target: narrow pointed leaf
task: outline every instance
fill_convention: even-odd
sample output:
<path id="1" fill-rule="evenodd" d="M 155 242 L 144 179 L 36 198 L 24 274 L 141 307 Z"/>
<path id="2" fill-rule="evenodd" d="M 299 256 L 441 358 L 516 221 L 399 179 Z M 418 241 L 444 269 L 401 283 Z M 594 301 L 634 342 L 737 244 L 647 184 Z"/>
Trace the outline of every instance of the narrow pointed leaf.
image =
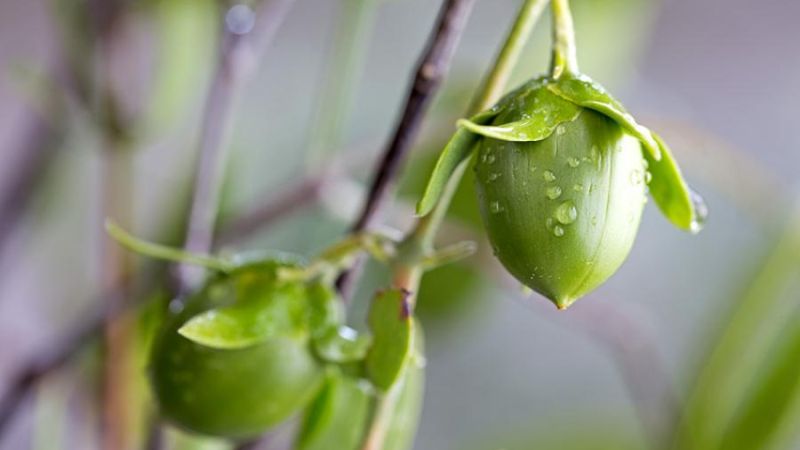
<path id="1" fill-rule="evenodd" d="M 413 322 L 406 292 L 399 290 L 387 290 L 378 294 L 372 303 L 368 317 L 368 323 L 373 335 L 373 343 L 368 352 L 366 360 L 366 367 L 368 375 L 375 385 L 384 390 L 389 389 L 396 381 L 407 364 L 413 353 Z"/>
<path id="2" fill-rule="evenodd" d="M 544 89 L 538 89 L 532 97 L 523 99 L 528 103 L 535 105 L 530 116 L 523 119 L 499 125 L 481 125 L 465 119 L 460 120 L 458 124 L 479 135 L 496 139 L 515 142 L 529 142 L 542 140 L 550 136 L 560 124 L 574 120 L 580 113 L 581 108 L 570 101 L 566 101 L 562 98 Z"/>
<path id="3" fill-rule="evenodd" d="M 308 308 L 305 302 L 302 285 L 288 284 L 277 288 L 271 284 L 245 279 L 237 289 L 237 297 L 246 300 L 232 305 L 211 309 L 189 319 L 177 332 L 183 336 L 201 345 L 219 349 L 240 349 L 255 345 L 275 336 L 297 336 L 306 332 L 309 320 Z"/>
<path id="4" fill-rule="evenodd" d="M 600 85 L 586 76 L 570 77 L 562 78 L 553 83 L 547 85 L 552 92 L 580 106 L 594 110 L 603 114 L 615 121 L 629 133 L 641 141 L 643 146 L 647 149 L 655 160 L 661 160 L 661 152 L 658 144 L 650 130 L 636 122 L 630 113 Z"/>
<path id="5" fill-rule="evenodd" d="M 648 169 L 652 176 L 649 186 L 650 193 L 653 199 L 666 218 L 678 228 L 691 231 L 695 226 L 696 221 L 691 192 L 681 173 L 681 171 L 669 149 L 659 136 L 653 133 L 653 137 L 659 145 L 662 157 L 660 161 L 656 161 L 649 152 L 642 152 L 648 164 Z"/>
<path id="6" fill-rule="evenodd" d="M 775 347 L 762 364 L 754 384 L 750 398 L 738 407 L 739 415 L 729 426 L 721 447 L 727 449 L 746 449 L 769 448 L 773 437 L 789 416 L 788 412 L 800 401 L 800 321 L 800 317 L 796 317 L 785 328 L 784 332 L 778 337 Z M 790 423 L 789 426 L 797 426 Z"/>
<path id="7" fill-rule="evenodd" d="M 435 166 L 420 200 L 417 206 L 417 215 L 422 216 L 428 215 L 438 201 L 447 183 L 460 164 L 471 156 L 475 143 L 479 140 L 477 136 L 465 128 L 459 127 L 442 152 Z M 470 120 L 475 124 L 486 124 L 497 115 L 497 110 L 494 108 L 477 115 Z"/>

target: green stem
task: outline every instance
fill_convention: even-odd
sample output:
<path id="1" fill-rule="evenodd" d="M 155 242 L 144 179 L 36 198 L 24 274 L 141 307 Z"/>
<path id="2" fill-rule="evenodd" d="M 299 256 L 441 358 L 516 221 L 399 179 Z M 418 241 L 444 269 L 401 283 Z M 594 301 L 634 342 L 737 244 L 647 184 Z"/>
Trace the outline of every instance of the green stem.
<path id="1" fill-rule="evenodd" d="M 480 111 L 487 109 L 499 100 L 505 91 L 514 67 L 518 61 L 535 25 L 549 0 L 527 0 L 521 8 L 501 50 L 472 103 L 466 116 L 471 116 Z M 409 242 L 414 242 L 422 248 L 422 254 L 429 252 L 432 247 L 435 235 L 444 218 L 462 177 L 470 161 L 465 161 L 456 170 L 448 182 L 440 199 L 431 213 L 419 219 L 415 227 L 405 239 Z M 417 286 L 402 286 L 415 293 Z M 408 279 L 419 279 L 417 276 L 403 276 Z"/>
<path id="2" fill-rule="evenodd" d="M 154 258 L 175 262 L 195 265 L 222 272 L 230 271 L 230 264 L 223 260 L 207 255 L 196 254 L 182 250 L 145 241 L 135 237 L 124 230 L 110 219 L 107 219 L 105 225 L 106 230 L 109 235 L 120 244 L 130 250 L 137 253 Z"/>
<path id="3" fill-rule="evenodd" d="M 579 73 L 576 48 L 574 26 L 568 0 L 552 0 L 553 28 L 553 51 L 551 72 L 553 78 L 558 78 L 564 74 L 573 75 Z"/>

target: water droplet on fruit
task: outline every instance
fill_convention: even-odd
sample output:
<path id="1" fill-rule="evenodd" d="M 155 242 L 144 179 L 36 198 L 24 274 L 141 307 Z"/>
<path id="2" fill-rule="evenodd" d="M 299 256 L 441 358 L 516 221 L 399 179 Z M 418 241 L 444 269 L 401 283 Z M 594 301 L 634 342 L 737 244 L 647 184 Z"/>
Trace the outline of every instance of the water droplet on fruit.
<path id="1" fill-rule="evenodd" d="M 579 166 L 580 165 L 580 161 L 576 158 L 572 157 L 569 157 L 567 160 L 568 165 L 573 168 L 575 168 Z"/>
<path id="2" fill-rule="evenodd" d="M 555 212 L 555 216 L 558 221 L 563 224 L 570 224 L 574 222 L 577 218 L 578 213 L 575 205 L 572 201 L 568 200 L 560 204 L 557 208 Z"/>
<path id="3" fill-rule="evenodd" d="M 552 229 L 555 224 L 555 219 L 551 217 L 548 217 L 545 222 L 546 227 L 548 230 L 552 230 Z"/>
<path id="4" fill-rule="evenodd" d="M 490 209 L 491 213 L 496 214 L 504 210 L 503 209 L 503 208 L 498 201 L 492 201 L 490 204 Z"/>
<path id="5" fill-rule="evenodd" d="M 547 182 L 551 182 L 556 180 L 556 176 L 555 175 L 552 171 L 548 170 L 547 170 L 543 172 L 543 179 Z"/>
<path id="6" fill-rule="evenodd" d="M 537 166 L 533 165 L 532 167 L 531 165 L 530 172 L 533 173 L 537 170 Z"/>
<path id="7" fill-rule="evenodd" d="M 562 135 L 566 133 L 566 128 L 562 125 L 558 125 L 556 129 L 557 136 L 558 135 Z"/>
<path id="8" fill-rule="evenodd" d="M 554 200 L 561 196 L 562 192 L 562 189 L 558 186 L 550 186 L 546 191 L 546 195 L 549 199 Z"/>
<path id="9" fill-rule="evenodd" d="M 501 175 L 500 173 L 490 173 L 487 179 L 488 182 L 492 182 L 497 180 Z"/>
<path id="10" fill-rule="evenodd" d="M 643 179 L 643 176 L 641 171 L 637 169 L 634 169 L 630 174 L 630 182 L 635 186 L 637 186 L 641 184 Z"/>
<path id="11" fill-rule="evenodd" d="M 598 222 L 597 216 L 592 216 L 591 220 L 591 224 L 594 226 L 596 226 Z"/>
<path id="12" fill-rule="evenodd" d="M 565 233 L 565 232 L 564 228 L 558 225 L 556 225 L 553 229 L 553 234 L 557 237 L 562 237 Z"/>
<path id="13" fill-rule="evenodd" d="M 576 192 L 583 192 L 584 188 L 582 184 L 574 184 L 573 186 L 573 190 Z"/>
<path id="14" fill-rule="evenodd" d="M 644 178 L 645 183 L 649 184 L 651 182 L 652 178 L 652 173 L 649 171 L 645 171 Z"/>
<path id="15" fill-rule="evenodd" d="M 488 164 L 492 164 L 494 163 L 496 159 L 494 155 L 492 154 L 487 154 L 485 160 L 486 163 Z"/>

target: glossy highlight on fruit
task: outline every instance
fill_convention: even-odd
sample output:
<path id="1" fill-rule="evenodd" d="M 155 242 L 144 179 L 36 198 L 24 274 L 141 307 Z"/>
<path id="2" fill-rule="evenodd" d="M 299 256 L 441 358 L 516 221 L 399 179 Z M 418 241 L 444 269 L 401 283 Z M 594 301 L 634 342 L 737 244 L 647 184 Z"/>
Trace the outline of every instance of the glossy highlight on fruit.
<path id="1" fill-rule="evenodd" d="M 509 142 L 492 139 L 483 139 L 478 150 L 475 168 L 479 204 L 487 231 L 496 256 L 514 277 L 553 301 L 560 308 L 567 307 L 576 299 L 595 288 L 613 274 L 627 257 L 635 238 L 645 201 L 645 169 L 639 142 L 625 133 L 619 125 L 600 114 L 585 109 L 572 121 L 559 125 L 557 131 L 542 141 L 528 142 Z"/>
<path id="2" fill-rule="evenodd" d="M 278 281 L 276 273 L 279 263 L 265 263 L 240 268 L 228 275 L 221 275 L 208 282 L 204 289 L 188 299 L 183 310 L 169 319 L 153 346 L 150 364 L 151 383 L 163 416 L 181 427 L 197 433 L 236 439 L 255 437 L 291 416 L 305 406 L 316 393 L 323 380 L 323 368 L 310 349 L 310 325 L 314 320 L 313 308 L 308 306 L 309 289 L 302 283 Z M 253 301 L 278 302 L 288 305 L 262 316 L 261 323 L 269 332 L 262 341 L 239 348 L 217 348 L 201 344 L 181 335 L 179 331 L 190 319 L 214 309 Z"/>
<path id="3" fill-rule="evenodd" d="M 612 276 L 625 260 L 635 239 L 648 192 L 668 219 L 677 227 L 693 232 L 700 231 L 707 210 L 700 197 L 690 190 L 668 148 L 660 137 L 641 125 L 600 85 L 584 75 L 567 73 L 557 77 L 539 77 L 529 81 L 507 95 L 492 108 L 459 123 L 460 127 L 441 154 L 418 207 L 419 215 L 428 214 L 440 197 L 450 176 L 473 155 L 479 206 L 495 254 L 507 270 L 520 282 L 548 298 L 560 309 L 564 309 Z"/>

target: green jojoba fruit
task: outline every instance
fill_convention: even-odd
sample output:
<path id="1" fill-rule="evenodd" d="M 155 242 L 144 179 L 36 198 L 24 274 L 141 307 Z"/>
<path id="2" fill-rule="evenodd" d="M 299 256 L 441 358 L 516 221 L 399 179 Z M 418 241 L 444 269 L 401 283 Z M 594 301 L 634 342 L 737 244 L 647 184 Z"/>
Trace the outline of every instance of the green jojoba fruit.
<path id="1" fill-rule="evenodd" d="M 287 264 L 273 261 L 240 267 L 229 274 L 219 275 L 211 279 L 202 290 L 188 299 L 183 310 L 169 320 L 153 345 L 150 364 L 151 383 L 162 413 L 169 420 L 186 429 L 203 434 L 236 439 L 255 437 L 302 409 L 316 393 L 324 378 L 324 366 L 314 355 L 311 343 L 312 331 L 332 321 L 330 308 L 333 294 L 327 286 L 294 281 L 281 281 L 277 272 Z"/>
<path id="2" fill-rule="evenodd" d="M 600 86 L 586 76 L 568 76 L 555 79 L 545 77 L 534 79 L 507 95 L 493 108 L 459 123 L 460 127 L 441 155 L 418 209 L 423 216 L 433 208 L 450 174 L 477 149 L 475 167 L 479 206 L 495 254 L 508 271 L 522 283 L 550 299 L 560 309 L 565 308 L 612 276 L 627 257 L 636 236 L 648 189 L 661 210 L 677 227 L 698 232 L 705 217 L 705 208 L 700 198 L 689 189 L 668 149 L 658 136 L 636 122 L 629 113 Z"/>

